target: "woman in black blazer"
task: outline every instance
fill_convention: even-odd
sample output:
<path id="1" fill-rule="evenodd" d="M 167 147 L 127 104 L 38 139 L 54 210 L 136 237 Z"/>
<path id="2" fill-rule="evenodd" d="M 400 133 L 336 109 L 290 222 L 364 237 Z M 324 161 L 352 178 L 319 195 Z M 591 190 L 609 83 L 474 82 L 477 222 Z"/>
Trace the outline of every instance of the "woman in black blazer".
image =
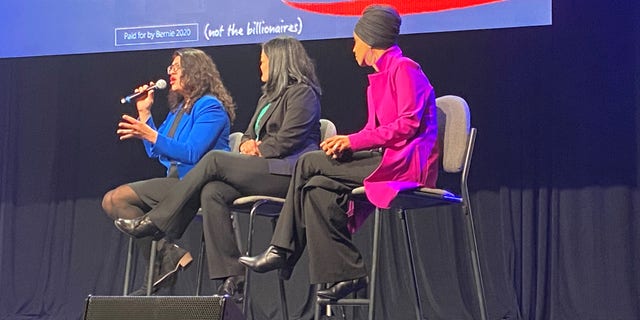
<path id="1" fill-rule="evenodd" d="M 320 135 L 320 89 L 313 63 L 299 41 L 290 37 L 277 37 L 263 44 L 260 61 L 261 79 L 264 83 L 255 113 L 242 139 L 239 154 L 220 151 L 210 151 L 177 185 L 173 186 L 167 196 L 145 216 L 133 219 L 119 219 L 115 221 L 117 227 L 122 231 L 138 238 L 151 236 L 157 239 L 164 237 L 169 240 L 179 238 L 196 214 L 196 210 L 187 210 L 199 202 L 203 210 L 204 230 L 210 279 L 225 279 L 219 291 L 220 294 L 236 295 L 244 280 L 244 268 L 238 261 L 240 254 L 234 236 L 228 206 L 238 197 L 255 194 L 282 197 L 286 195 L 292 170 L 297 159 L 305 152 L 319 149 Z"/>

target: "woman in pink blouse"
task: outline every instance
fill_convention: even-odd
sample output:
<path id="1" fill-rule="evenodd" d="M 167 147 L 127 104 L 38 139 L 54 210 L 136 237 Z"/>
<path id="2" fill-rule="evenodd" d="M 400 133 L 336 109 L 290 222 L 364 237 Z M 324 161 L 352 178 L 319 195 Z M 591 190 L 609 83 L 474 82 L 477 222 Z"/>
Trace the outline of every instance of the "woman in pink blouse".
<path id="1" fill-rule="evenodd" d="M 402 18 L 392 6 L 373 5 L 366 8 L 355 27 L 353 52 L 357 63 L 363 67 L 372 67 L 374 71 L 369 77 L 369 85 L 367 89 L 368 119 L 364 128 L 354 134 L 333 136 L 320 143 L 322 151 L 307 153 L 297 161 L 284 206 L 269 248 L 257 257 L 240 257 L 240 262 L 258 273 L 278 269 L 281 277 L 287 279 L 305 247 L 309 249 L 309 269 L 311 283 L 334 283 L 330 287 L 317 293 L 322 298 L 339 299 L 367 285 L 367 273 L 361 254 L 351 240 L 351 234 L 370 213 L 372 208 L 355 205 L 349 200 L 350 190 L 364 184 L 368 200 L 377 207 L 387 208 L 399 191 L 422 186 L 434 187 L 438 172 L 437 115 L 433 88 L 417 63 L 403 56 L 397 42 Z"/>

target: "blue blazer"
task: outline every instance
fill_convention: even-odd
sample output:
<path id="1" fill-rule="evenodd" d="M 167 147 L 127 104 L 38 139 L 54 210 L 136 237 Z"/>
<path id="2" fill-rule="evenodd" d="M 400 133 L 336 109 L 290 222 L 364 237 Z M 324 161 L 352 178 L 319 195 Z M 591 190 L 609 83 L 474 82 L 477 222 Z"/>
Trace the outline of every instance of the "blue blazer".
<path id="1" fill-rule="evenodd" d="M 147 124 L 158 131 L 158 137 L 155 144 L 142 140 L 149 158 L 157 158 L 167 169 L 167 174 L 172 161 L 177 164 L 180 179 L 210 150 L 222 150 L 229 151 L 229 137 L 231 125 L 226 111 L 222 104 L 215 96 L 205 95 L 198 99 L 194 104 L 190 112 L 183 115 L 172 138 L 166 137 L 177 113 L 170 112 L 160 127 L 156 129 L 152 117 L 147 120 Z"/>

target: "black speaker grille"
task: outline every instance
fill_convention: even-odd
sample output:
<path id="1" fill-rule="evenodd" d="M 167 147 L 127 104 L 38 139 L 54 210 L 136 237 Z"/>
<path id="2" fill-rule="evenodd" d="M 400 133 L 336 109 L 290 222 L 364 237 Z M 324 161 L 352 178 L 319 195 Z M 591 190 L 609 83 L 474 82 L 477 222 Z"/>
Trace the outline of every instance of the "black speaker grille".
<path id="1" fill-rule="evenodd" d="M 85 320 L 115 320 L 120 319 L 143 320 L 224 320 L 223 315 L 225 304 L 225 298 L 217 296 L 204 297 L 202 296 L 184 297 L 166 296 L 168 297 L 154 296 L 133 297 L 127 296 L 90 296 L 87 300 L 87 306 L 85 314 Z"/>

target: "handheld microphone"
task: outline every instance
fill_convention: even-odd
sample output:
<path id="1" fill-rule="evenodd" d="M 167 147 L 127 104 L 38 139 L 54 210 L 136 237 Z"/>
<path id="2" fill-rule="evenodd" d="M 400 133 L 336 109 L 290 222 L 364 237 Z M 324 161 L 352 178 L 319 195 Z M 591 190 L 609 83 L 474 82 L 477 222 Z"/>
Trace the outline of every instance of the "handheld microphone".
<path id="1" fill-rule="evenodd" d="M 143 91 L 135 93 L 132 94 L 125 97 L 120 100 L 121 104 L 131 103 L 133 100 L 147 93 L 148 91 L 158 89 L 158 90 L 162 90 L 166 88 L 167 86 L 167 82 L 163 79 L 159 79 L 154 85 L 147 88 Z"/>

